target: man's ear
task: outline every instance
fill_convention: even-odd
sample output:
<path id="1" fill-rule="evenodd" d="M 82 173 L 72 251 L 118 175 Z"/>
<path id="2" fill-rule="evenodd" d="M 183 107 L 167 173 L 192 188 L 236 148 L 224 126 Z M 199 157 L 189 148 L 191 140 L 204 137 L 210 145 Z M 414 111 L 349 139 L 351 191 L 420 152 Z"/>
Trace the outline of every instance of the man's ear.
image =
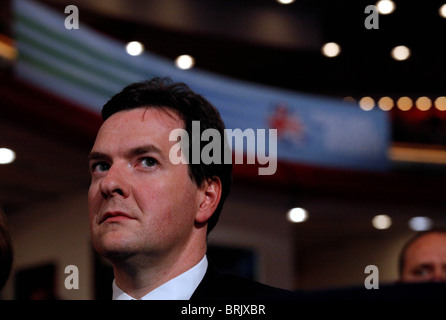
<path id="1" fill-rule="evenodd" d="M 199 206 L 195 220 L 199 224 L 206 223 L 215 211 L 219 203 L 221 197 L 222 191 L 222 185 L 221 180 L 217 177 L 213 177 L 205 180 L 200 188 L 202 192 L 201 193 Z"/>

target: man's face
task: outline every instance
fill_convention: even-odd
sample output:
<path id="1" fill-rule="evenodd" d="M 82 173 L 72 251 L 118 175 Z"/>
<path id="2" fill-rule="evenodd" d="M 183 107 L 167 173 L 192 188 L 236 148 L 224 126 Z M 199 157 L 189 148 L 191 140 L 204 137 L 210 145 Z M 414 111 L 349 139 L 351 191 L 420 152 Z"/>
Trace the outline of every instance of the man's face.
<path id="1" fill-rule="evenodd" d="M 100 129 L 90 155 L 90 168 L 92 178 L 88 196 L 89 205 L 90 229 L 94 247 L 101 255 L 113 259 L 124 259 L 140 254 L 153 256 L 181 250 L 186 244 L 194 227 L 194 220 L 200 200 L 201 191 L 191 179 L 186 164 L 173 165 L 169 160 L 169 150 L 177 142 L 169 140 L 169 134 L 173 129 L 184 128 L 183 121 L 174 113 L 153 108 L 139 108 L 128 111 L 118 112 L 106 120 Z"/>
<path id="2" fill-rule="evenodd" d="M 408 249 L 406 253 L 405 266 L 402 273 L 402 281 L 405 282 L 441 281 L 446 281 L 446 234 L 434 233 L 422 237 L 415 241 Z"/>

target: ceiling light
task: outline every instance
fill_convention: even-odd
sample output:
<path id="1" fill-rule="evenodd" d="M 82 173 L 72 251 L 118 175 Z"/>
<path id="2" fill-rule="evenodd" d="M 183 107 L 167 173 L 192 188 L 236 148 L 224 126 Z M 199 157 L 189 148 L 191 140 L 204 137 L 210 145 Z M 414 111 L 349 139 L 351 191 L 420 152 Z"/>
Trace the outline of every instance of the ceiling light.
<path id="1" fill-rule="evenodd" d="M 411 98 L 407 97 L 402 97 L 398 99 L 397 103 L 397 107 L 402 111 L 407 111 L 411 109 L 413 104 L 413 102 Z"/>
<path id="2" fill-rule="evenodd" d="M 368 111 L 373 109 L 375 105 L 375 102 L 373 98 L 369 97 L 364 97 L 360 99 L 359 104 L 360 108 L 365 111 Z"/>
<path id="3" fill-rule="evenodd" d="M 277 0 L 277 2 L 281 4 L 286 4 L 284 5 L 289 4 L 290 4 L 294 2 L 296 0 Z"/>
<path id="4" fill-rule="evenodd" d="M 6 148 L 0 148 L 0 164 L 7 164 L 11 163 L 15 160 L 16 156 L 14 151 L 10 149 Z"/>
<path id="5" fill-rule="evenodd" d="M 432 102 L 430 98 L 426 97 L 420 97 L 416 100 L 416 104 L 415 102 L 417 108 L 422 111 L 426 111 L 430 109 L 432 105 Z"/>
<path id="6" fill-rule="evenodd" d="M 401 61 L 408 59 L 411 53 L 409 48 L 405 46 L 401 45 L 403 46 L 398 46 L 392 49 L 391 54 L 392 58 L 396 60 Z"/>
<path id="7" fill-rule="evenodd" d="M 390 0 L 381 0 L 376 3 L 377 10 L 378 9 L 379 14 L 384 14 L 384 15 L 392 13 L 395 9 L 395 7 L 396 7 L 394 2 Z"/>
<path id="8" fill-rule="evenodd" d="M 440 96 L 442 97 L 438 97 L 435 101 L 435 107 L 440 111 L 446 111 L 446 97 L 444 96 Z"/>
<path id="9" fill-rule="evenodd" d="M 444 18 L 446 18 L 446 4 L 443 4 L 439 9 L 439 15 Z"/>
<path id="10" fill-rule="evenodd" d="M 387 215 L 376 215 L 372 220 L 372 225 L 377 229 L 387 229 L 391 226 L 392 222 L 391 218 Z"/>
<path id="11" fill-rule="evenodd" d="M 181 55 L 177 57 L 175 61 L 175 65 L 179 68 L 184 70 L 192 68 L 195 64 L 195 61 L 193 57 L 189 55 Z"/>
<path id="12" fill-rule="evenodd" d="M 326 43 L 322 48 L 322 52 L 325 56 L 330 57 L 335 57 L 339 55 L 341 50 L 339 45 L 337 43 L 333 42 L 328 42 L 330 43 Z"/>
<path id="13" fill-rule="evenodd" d="M 356 103 L 356 101 L 353 97 L 349 96 L 346 97 L 345 98 L 344 96 L 343 101 L 347 102 Z"/>
<path id="14" fill-rule="evenodd" d="M 287 219 L 291 222 L 296 223 L 304 222 L 308 217 L 308 211 L 302 208 L 297 207 L 288 211 L 287 215 Z"/>
<path id="15" fill-rule="evenodd" d="M 424 231 L 429 230 L 432 226 L 432 220 L 428 217 L 420 216 L 416 216 L 418 217 L 414 217 L 409 220 L 409 228 L 415 231 Z"/>
<path id="16" fill-rule="evenodd" d="M 4 58 L 8 60 L 14 60 L 16 59 L 18 55 L 18 51 L 17 50 L 14 46 L 13 40 L 10 39 L 0 34 L 0 57 Z"/>
<path id="17" fill-rule="evenodd" d="M 128 54 L 133 56 L 137 56 L 143 53 L 144 49 L 144 48 L 143 44 L 137 41 L 130 41 L 126 46 L 126 50 Z"/>
<path id="18" fill-rule="evenodd" d="M 388 111 L 392 109 L 394 105 L 393 99 L 392 99 L 389 97 L 383 97 L 379 99 L 378 104 L 379 108 L 384 111 Z"/>

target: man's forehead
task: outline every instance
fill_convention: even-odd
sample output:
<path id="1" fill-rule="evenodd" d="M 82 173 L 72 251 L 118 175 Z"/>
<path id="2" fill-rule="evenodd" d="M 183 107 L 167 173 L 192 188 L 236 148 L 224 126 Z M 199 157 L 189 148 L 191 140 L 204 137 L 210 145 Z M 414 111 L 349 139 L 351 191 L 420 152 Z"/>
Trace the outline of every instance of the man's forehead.
<path id="1" fill-rule="evenodd" d="M 93 149 L 102 152 L 109 151 L 107 152 L 117 151 L 124 152 L 127 150 L 143 146 L 151 145 L 155 146 L 160 150 L 165 149 L 162 147 L 172 144 L 169 140 L 169 135 L 171 131 L 178 128 L 182 128 L 182 120 L 174 113 L 166 113 L 165 111 L 154 108 L 139 108 L 130 110 L 120 111 L 114 114 L 103 123 L 97 135 Z"/>
<path id="2" fill-rule="evenodd" d="M 112 115 L 104 121 L 103 125 L 112 122 L 120 122 L 127 123 L 125 122 L 138 123 L 153 122 L 153 121 L 173 123 L 178 125 L 179 124 L 183 125 L 183 121 L 179 115 L 174 111 L 166 107 L 162 107 L 148 106 L 146 107 L 139 107 L 137 108 L 119 111 Z"/>
<path id="3" fill-rule="evenodd" d="M 434 235 L 428 235 L 416 240 L 408 249 L 408 255 L 413 256 L 421 257 L 434 256 L 439 256 L 446 257 L 446 238 L 433 236 Z"/>
<path id="4" fill-rule="evenodd" d="M 127 138 L 131 137 L 136 138 L 138 137 L 158 135 L 168 136 L 173 129 L 184 128 L 183 121 L 175 113 L 154 108 L 139 108 L 136 109 L 120 111 L 114 114 L 104 121 L 98 132 L 96 140 L 106 137 L 113 137 L 117 138 L 126 136 Z"/>
<path id="5" fill-rule="evenodd" d="M 429 233 L 431 234 L 427 234 L 423 235 L 414 241 L 413 244 L 415 246 L 427 246 L 425 247 L 434 246 L 440 244 L 442 244 L 446 249 L 446 234 L 442 233 Z"/>

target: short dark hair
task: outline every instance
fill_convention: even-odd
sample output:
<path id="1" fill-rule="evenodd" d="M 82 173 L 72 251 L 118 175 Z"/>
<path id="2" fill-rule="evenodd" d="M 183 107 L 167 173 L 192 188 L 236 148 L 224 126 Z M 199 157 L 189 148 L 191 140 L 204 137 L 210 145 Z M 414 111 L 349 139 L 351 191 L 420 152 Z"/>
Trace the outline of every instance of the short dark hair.
<path id="1" fill-rule="evenodd" d="M 120 92 L 113 96 L 102 108 L 102 118 L 104 121 L 117 112 L 139 108 L 149 108 L 168 109 L 174 111 L 184 122 L 186 132 L 192 137 L 192 121 L 200 121 L 200 136 L 203 131 L 210 128 L 218 130 L 221 137 L 225 137 L 224 131 L 225 126 L 218 110 L 208 101 L 202 96 L 194 92 L 185 83 L 179 82 L 173 82 L 171 78 L 167 77 L 164 78 L 156 77 L 150 80 L 134 83 L 127 86 Z M 227 151 L 229 147 L 225 138 L 223 138 L 220 152 L 221 158 L 220 163 L 215 163 L 205 164 L 200 160 L 200 164 L 192 164 L 191 157 L 192 152 L 189 152 L 189 174 L 192 180 L 199 186 L 207 179 L 219 178 L 222 185 L 222 192 L 220 201 L 214 213 L 208 221 L 207 233 L 209 233 L 215 226 L 219 218 L 224 202 L 230 191 L 232 180 L 232 163 L 228 164 L 224 162 L 224 155 Z M 205 144 L 200 141 L 200 154 Z M 192 150 L 192 138 L 189 141 L 189 150 Z"/>
<path id="2" fill-rule="evenodd" d="M 446 235 L 446 229 L 444 228 L 436 228 L 424 231 L 420 231 L 407 240 L 400 251 L 400 253 L 398 259 L 398 273 L 401 278 L 405 264 L 406 254 L 410 246 L 419 239 L 425 236 L 425 235 L 434 234 L 442 234 Z"/>

